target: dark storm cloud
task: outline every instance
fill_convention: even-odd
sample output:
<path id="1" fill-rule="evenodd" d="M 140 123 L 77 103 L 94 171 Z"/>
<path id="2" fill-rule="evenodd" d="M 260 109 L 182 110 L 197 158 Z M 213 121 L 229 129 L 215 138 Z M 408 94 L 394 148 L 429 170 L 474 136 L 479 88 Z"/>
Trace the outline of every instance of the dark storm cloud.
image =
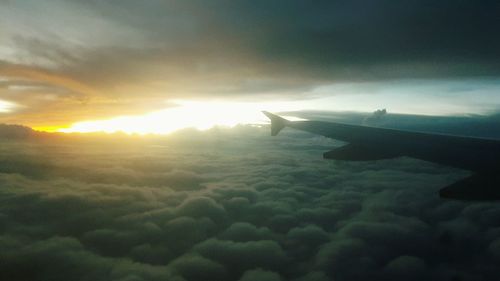
<path id="1" fill-rule="evenodd" d="M 313 3 L 306 1 L 281 1 L 270 3 L 266 1 L 238 1 L 227 5 L 219 3 L 208 5 L 212 8 L 206 13 L 216 22 L 221 24 L 226 23 L 230 34 L 243 34 L 242 39 L 267 60 L 288 62 L 300 68 L 309 66 L 321 73 L 329 70 L 345 74 L 367 76 L 379 76 L 374 70 L 384 70 L 382 75 L 398 75 L 397 72 L 416 75 L 437 74 L 440 70 L 446 74 L 468 74 L 495 73 L 494 64 L 490 64 L 488 60 L 499 57 L 498 48 L 500 41 L 494 35 L 500 23 L 496 15 L 500 8 L 496 1 L 442 1 L 438 3 L 432 1 L 317 1 Z M 361 69 L 367 66 L 375 67 L 368 70 Z"/>
<path id="2" fill-rule="evenodd" d="M 257 93 L 286 97 L 306 92 L 318 86 L 337 82 L 412 78 L 475 77 L 484 76 L 495 78 L 499 75 L 500 40 L 496 34 L 500 24 L 498 16 L 500 7 L 497 1 L 391 1 L 245 1 L 119 1 L 63 1 L 53 0 L 42 3 L 33 1 L 3 3 L 3 16 L 8 32 L 0 43 L 7 52 L 0 56 L 0 75 L 43 84 L 45 90 L 54 95 L 51 102 L 44 101 L 40 90 L 22 89 L 34 98 L 29 99 L 5 90 L 0 91 L 2 98 L 30 106 L 23 114 L 30 121 L 51 111 L 64 111 L 64 107 L 52 107 L 46 111 L 47 104 L 65 104 L 67 111 L 78 112 L 82 118 L 108 117 L 117 112 L 128 113 L 145 112 L 158 108 L 159 102 L 169 98 L 237 97 L 248 98 Z"/>
<path id="3" fill-rule="evenodd" d="M 0 278 L 7 280 L 55 280 L 80 279 L 105 280 L 297 280 L 467 280 L 494 279 L 498 274 L 497 262 L 500 256 L 498 222 L 500 210 L 496 203 L 468 203 L 438 199 L 437 192 L 441 187 L 467 175 L 467 173 L 407 158 L 373 162 L 334 162 L 321 159 L 321 154 L 339 143 L 285 129 L 278 138 L 269 138 L 269 129 L 242 126 L 232 130 L 219 129 L 201 133 L 190 131 L 180 132 L 167 138 L 136 139 L 124 138 L 122 142 L 74 136 L 44 140 L 27 140 L 23 143 L 2 140 L 1 159 L 20 159 L 15 169 L 0 170 L 0 248 Z M 41 166 L 37 159 L 43 158 L 48 166 Z M 39 170 L 39 174 L 22 171 Z"/>
<path id="4" fill-rule="evenodd" d="M 338 74 L 344 79 L 359 79 L 363 77 L 378 77 L 393 78 L 402 75 L 418 76 L 473 75 L 498 74 L 496 61 L 500 58 L 500 40 L 495 35 L 500 23 L 497 16 L 500 6 L 496 1 L 439 1 L 383 1 L 273 1 L 212 1 L 208 3 L 204 1 L 185 2 L 175 1 L 144 5 L 131 2 L 114 6 L 108 5 L 104 11 L 114 19 L 141 29 L 145 29 L 161 42 L 171 40 L 170 36 L 186 36 L 186 40 L 174 40 L 173 45 L 179 47 L 189 46 L 190 52 L 204 52 L 195 61 L 209 59 L 212 54 L 225 54 L 217 59 L 229 62 L 225 67 L 234 68 L 231 58 L 250 56 L 257 60 L 257 66 L 273 71 L 307 73 L 312 76 L 327 77 Z M 178 21 L 177 27 L 192 32 L 180 32 L 172 29 L 169 14 Z M 124 12 L 124 6 L 136 7 L 142 12 L 137 15 Z M 177 48 L 168 47 L 164 50 L 170 53 Z M 117 18 L 125 13 L 127 17 Z M 151 15 L 145 20 L 143 15 Z M 158 7 L 162 12 L 154 11 Z"/>

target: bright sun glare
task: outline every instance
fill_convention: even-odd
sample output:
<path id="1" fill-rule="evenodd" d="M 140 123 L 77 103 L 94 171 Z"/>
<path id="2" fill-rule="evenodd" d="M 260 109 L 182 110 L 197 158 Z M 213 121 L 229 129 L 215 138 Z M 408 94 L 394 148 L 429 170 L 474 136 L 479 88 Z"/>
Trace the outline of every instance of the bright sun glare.
<path id="1" fill-rule="evenodd" d="M 1 100 L 0 101 L 0 113 L 4 113 L 9 112 L 16 106 L 15 104 L 7 101 Z"/>
<path id="2" fill-rule="evenodd" d="M 120 132 L 142 134 L 166 134 L 184 128 L 195 128 L 201 130 L 209 129 L 215 126 L 221 126 L 232 127 L 238 124 L 260 124 L 269 123 L 260 110 L 278 111 L 297 110 L 297 106 L 292 103 L 264 103 L 206 102 L 201 102 L 177 100 L 175 102 L 177 106 L 139 116 L 122 116 L 106 120 L 102 120 L 79 122 L 74 124 L 68 128 L 61 128 L 55 131 L 69 133 L 77 132 L 81 133 L 94 132 L 104 132 L 109 133 Z"/>

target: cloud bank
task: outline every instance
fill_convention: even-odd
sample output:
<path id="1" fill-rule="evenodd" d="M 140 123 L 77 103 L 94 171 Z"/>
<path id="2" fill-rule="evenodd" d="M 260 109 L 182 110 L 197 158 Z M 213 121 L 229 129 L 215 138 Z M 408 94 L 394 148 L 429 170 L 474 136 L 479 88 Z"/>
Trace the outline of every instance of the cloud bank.
<path id="1" fill-rule="evenodd" d="M 467 175 L 468 173 L 407 158 L 374 162 L 338 162 L 322 160 L 321 153 L 341 144 L 334 141 L 286 130 L 279 137 L 270 138 L 268 128 L 242 126 L 231 130 L 215 129 L 206 132 L 184 131 L 167 138 L 125 139 L 121 142 L 91 138 L 68 137 L 47 142 L 39 139 L 14 142 L 3 140 L 1 152 L 0 191 L 0 279 L 6 280 L 242 280 L 491 280 L 497 276 L 500 253 L 498 224 L 500 209 L 496 203 L 468 203 L 438 199 L 437 191 L 440 187 Z"/>

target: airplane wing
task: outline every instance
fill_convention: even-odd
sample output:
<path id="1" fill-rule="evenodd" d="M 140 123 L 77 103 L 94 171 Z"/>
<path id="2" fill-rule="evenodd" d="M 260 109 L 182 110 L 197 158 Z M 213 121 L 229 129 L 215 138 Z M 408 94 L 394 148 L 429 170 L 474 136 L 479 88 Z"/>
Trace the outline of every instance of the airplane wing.
<path id="1" fill-rule="evenodd" d="M 500 140 L 492 139 L 485 139 L 469 137 L 398 130 L 320 121 L 289 121 L 277 115 L 265 111 L 263 112 L 271 121 L 271 135 L 276 136 L 283 128 L 288 127 L 347 142 L 347 145 L 324 153 L 323 158 L 328 159 L 354 161 L 364 161 L 386 159 L 405 156 L 472 171 L 472 176 L 452 184 L 440 190 L 440 197 L 467 200 L 500 200 Z"/>

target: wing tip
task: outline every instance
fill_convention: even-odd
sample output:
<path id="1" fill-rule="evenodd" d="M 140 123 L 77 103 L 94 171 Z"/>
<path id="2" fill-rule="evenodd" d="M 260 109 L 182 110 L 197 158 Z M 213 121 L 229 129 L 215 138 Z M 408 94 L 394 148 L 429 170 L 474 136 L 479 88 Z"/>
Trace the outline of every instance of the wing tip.
<path id="1" fill-rule="evenodd" d="M 288 121 L 288 120 L 285 119 L 279 116 L 274 114 L 267 111 L 262 111 L 262 113 L 268 117 L 270 119 L 271 123 L 271 136 L 276 136 L 286 125 Z"/>

